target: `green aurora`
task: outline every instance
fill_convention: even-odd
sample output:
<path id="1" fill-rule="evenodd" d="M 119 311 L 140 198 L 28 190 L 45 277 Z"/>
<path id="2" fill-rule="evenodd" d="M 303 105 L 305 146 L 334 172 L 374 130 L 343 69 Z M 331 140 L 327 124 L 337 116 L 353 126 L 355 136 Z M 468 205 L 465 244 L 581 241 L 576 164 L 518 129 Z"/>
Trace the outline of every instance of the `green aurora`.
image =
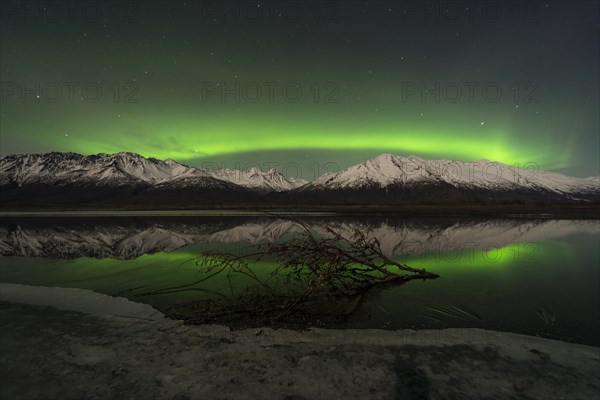
<path id="1" fill-rule="evenodd" d="M 196 116 L 190 111 L 184 114 L 174 112 L 168 113 L 169 117 L 160 116 L 160 112 L 147 113 L 145 106 L 139 106 L 137 111 L 114 111 L 117 116 L 99 115 L 94 120 L 94 107 L 81 105 L 82 111 L 67 122 L 55 120 L 64 112 L 54 112 L 40 116 L 47 120 L 44 131 L 36 135 L 34 141 L 26 139 L 22 143 L 41 152 L 51 149 L 86 154 L 109 153 L 132 151 L 147 157 L 162 159 L 170 158 L 197 166 L 204 162 L 225 160 L 224 156 L 238 156 L 246 153 L 251 161 L 282 161 L 282 153 L 310 153 L 316 150 L 334 151 L 344 159 L 344 152 L 356 151 L 371 156 L 384 152 L 408 155 L 413 154 L 429 158 L 442 158 L 470 161 L 483 158 L 511 165 L 534 163 L 541 168 L 555 170 L 573 166 L 573 153 L 562 142 L 540 140 L 532 136 L 515 135 L 507 123 L 482 123 L 477 119 L 463 119 L 449 115 L 445 118 L 406 118 L 389 114 L 383 118 L 368 115 L 359 120 L 350 111 L 332 104 L 333 112 L 325 113 L 309 109 L 302 113 L 292 112 L 288 116 L 277 114 L 273 116 L 266 111 L 229 119 L 225 113 L 210 112 L 210 117 Z M 22 118 L 17 126 L 10 126 L 10 131 L 16 133 L 16 138 L 4 147 L 19 147 L 20 138 L 26 138 L 40 121 Z M 252 154 L 259 151 L 270 155 L 261 159 L 252 159 Z M 446 125 L 447 119 L 453 119 L 453 123 Z M 444 114 L 452 114 L 450 109 Z"/>
<path id="2" fill-rule="evenodd" d="M 128 151 L 160 159 L 170 158 L 192 166 L 215 165 L 232 168 L 253 163 L 263 167 L 268 163 L 298 163 L 306 171 L 315 163 L 335 162 L 337 170 L 386 152 L 434 159 L 478 160 L 483 158 L 512 165 L 534 164 L 543 169 L 560 171 L 577 176 L 598 176 L 599 116 L 597 2 L 540 4 L 534 23 L 441 22 L 424 24 L 402 20 L 401 6 L 392 7 L 386 2 L 348 2 L 338 9 L 335 21 L 328 23 L 309 21 L 256 24 L 245 20 L 203 19 L 202 2 L 155 2 L 138 3 L 133 23 L 76 20 L 54 23 L 39 17 L 37 23 L 6 13 L 0 28 L 2 95 L 0 119 L 0 154 L 66 151 L 88 154 Z M 482 89 L 488 84 L 501 89 L 501 96 L 491 102 Z M 320 3 L 305 2 L 306 14 Z M 318 174 L 304 173 L 301 177 L 311 180 Z M 476 84 L 473 93 L 467 91 L 468 82 Z M 510 12 L 511 2 L 498 3 Z M 237 88 L 234 95 L 221 88 Z M 284 93 L 287 84 L 297 88 Z M 273 95 L 265 89 L 274 84 Z"/>

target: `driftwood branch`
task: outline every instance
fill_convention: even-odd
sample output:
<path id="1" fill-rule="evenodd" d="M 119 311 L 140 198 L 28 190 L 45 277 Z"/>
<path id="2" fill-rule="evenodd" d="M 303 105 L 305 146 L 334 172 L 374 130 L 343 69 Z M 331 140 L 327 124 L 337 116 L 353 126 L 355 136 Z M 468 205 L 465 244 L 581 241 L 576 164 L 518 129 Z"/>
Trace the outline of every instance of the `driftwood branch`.
<path id="1" fill-rule="evenodd" d="M 217 299 L 193 301 L 176 307 L 173 315 L 193 323 L 225 323 L 231 325 L 238 321 L 238 326 L 267 325 L 298 326 L 300 320 L 309 325 L 312 318 L 328 309 L 344 307 L 351 303 L 350 312 L 354 312 L 364 299 L 365 291 L 381 285 L 403 283 L 413 279 L 435 279 L 438 275 L 397 262 L 386 256 L 377 238 L 369 238 L 357 229 L 349 238 L 327 227 L 325 234 L 318 236 L 299 221 L 300 232 L 289 240 L 258 245 L 256 252 L 242 256 L 213 252 L 206 253 L 196 261 L 196 265 L 207 275 L 201 280 L 185 285 L 143 293 L 149 295 L 188 290 L 197 290 L 196 286 L 219 274 L 225 273 L 231 286 L 230 295 Z M 276 266 L 266 278 L 257 276 L 253 263 L 263 260 L 275 261 Z M 233 276 L 244 276 L 253 283 L 244 289 L 236 288 L 231 280 Z"/>

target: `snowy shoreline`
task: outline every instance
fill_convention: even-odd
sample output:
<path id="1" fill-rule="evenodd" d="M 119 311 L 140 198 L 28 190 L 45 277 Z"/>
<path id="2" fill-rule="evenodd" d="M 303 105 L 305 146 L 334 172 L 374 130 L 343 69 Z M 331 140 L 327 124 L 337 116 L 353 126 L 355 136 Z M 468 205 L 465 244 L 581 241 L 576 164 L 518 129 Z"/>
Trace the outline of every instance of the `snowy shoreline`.
<path id="1" fill-rule="evenodd" d="M 596 398 L 600 387 L 600 348 L 522 335 L 476 329 L 455 329 L 411 331 L 313 329 L 303 332 L 262 328 L 231 332 L 227 327 L 213 325 L 189 326 L 166 318 L 152 307 L 82 289 L 50 288 L 1 283 L 0 288 L 2 348 L 1 363 L 2 398 L 75 398 L 83 394 L 83 398 L 228 398 L 232 399 L 269 398 L 396 398 L 399 394 L 405 398 L 454 398 L 473 399 L 488 396 L 492 398 Z M 37 370 L 35 379 L 30 378 L 32 369 Z"/>

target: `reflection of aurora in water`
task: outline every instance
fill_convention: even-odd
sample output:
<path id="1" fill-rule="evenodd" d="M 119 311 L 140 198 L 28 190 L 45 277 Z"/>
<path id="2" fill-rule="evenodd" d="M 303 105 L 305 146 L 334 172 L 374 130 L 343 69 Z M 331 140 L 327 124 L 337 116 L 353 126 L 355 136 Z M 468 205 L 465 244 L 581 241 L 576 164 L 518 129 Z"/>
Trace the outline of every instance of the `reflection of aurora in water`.
<path id="1" fill-rule="evenodd" d="M 98 258 L 134 259 L 143 255 L 161 252 L 170 253 L 177 249 L 186 248 L 190 251 L 222 250 L 244 252 L 249 245 L 283 239 L 301 231 L 300 226 L 292 220 L 279 218 L 250 217 L 245 219 L 229 218 L 196 219 L 192 218 L 179 219 L 143 218 L 132 220 L 77 219 L 57 225 L 54 220 L 34 219 L 8 220 L 0 224 L 0 251 L 3 256 L 22 256 L 61 259 L 72 259 L 84 256 Z M 390 218 L 369 218 L 355 221 L 342 218 L 318 219 L 313 218 L 303 221 L 317 234 L 323 234 L 330 228 L 346 237 L 350 237 L 356 229 L 370 237 L 377 238 L 385 255 L 394 257 L 430 253 L 448 254 L 443 258 L 450 260 L 454 251 L 467 250 L 466 259 L 477 256 L 493 262 L 497 258 L 505 258 L 507 252 L 534 252 L 534 249 L 508 247 L 504 250 L 495 250 L 516 244 L 543 241 L 578 233 L 600 234 L 600 226 L 596 221 L 582 220 L 573 221 L 561 220 L 491 220 L 477 221 L 448 219 L 438 221 L 426 220 L 422 222 Z M 469 253 L 469 249 L 476 249 L 486 254 Z"/>
<path id="2" fill-rule="evenodd" d="M 600 235 L 597 221 L 467 221 L 455 220 L 447 222 L 378 220 L 354 221 L 343 219 L 327 223 L 343 230 L 351 226 L 366 230 L 380 238 L 383 247 L 398 261 L 439 274 L 440 278 L 424 282 L 416 281 L 369 294 L 359 313 L 338 327 L 386 327 L 396 329 L 414 326 L 441 327 L 464 326 L 481 326 L 482 322 L 450 319 L 433 323 L 428 310 L 440 302 L 456 305 L 467 305 L 481 316 L 487 327 L 524 332 L 541 331 L 547 328 L 532 310 L 541 306 L 557 315 L 556 331 L 564 335 L 589 341 L 600 332 L 598 324 L 599 295 L 597 289 L 599 257 L 597 243 Z M 36 285 L 85 288 L 112 295 L 120 295 L 167 310 L 173 304 L 188 300 L 206 299 L 219 293 L 228 295 L 231 283 L 243 287 L 251 281 L 237 275 L 230 283 L 226 276 L 216 276 L 189 291 L 138 297 L 141 293 L 192 283 L 205 277 L 195 262 L 205 251 L 219 251 L 236 254 L 253 252 L 254 244 L 273 238 L 283 240 L 294 232 L 284 220 L 262 218 L 229 225 L 223 220 L 211 228 L 192 223 L 169 225 L 165 220 L 159 224 L 164 232 L 171 232 L 179 245 L 169 252 L 161 251 L 155 245 L 145 249 L 142 245 L 147 222 L 141 223 L 145 229 L 133 229 L 136 224 L 123 229 L 124 223 L 102 230 L 100 224 L 81 224 L 90 230 L 65 229 L 76 243 L 84 236 L 96 244 L 97 235 L 105 239 L 102 249 L 125 249 L 130 256 L 136 253 L 125 235 L 117 235 L 109 241 L 107 231 L 134 234 L 140 250 L 153 250 L 154 254 L 144 254 L 128 259 L 80 257 L 69 260 L 40 257 L 1 257 L 0 281 Z M 276 266 L 272 261 L 264 260 L 251 266 L 259 276 L 266 277 Z M 45 237 L 58 237 L 49 225 L 37 225 L 38 241 Z M 5 231 L 1 237 L 3 255 L 7 253 L 7 237 Z M 23 225 L 21 233 L 33 234 L 32 223 Z M 212 241 L 194 242 L 211 237 Z M 173 245 L 173 240 L 159 243 Z M 513 242 L 506 243 L 505 238 L 512 238 Z M 97 253 L 106 255 L 104 250 Z"/>
<path id="3" fill-rule="evenodd" d="M 202 245 L 194 245 L 169 253 L 162 252 L 143 255 L 133 260 L 123 261 L 108 258 L 102 259 L 83 257 L 68 261 L 48 261 L 41 259 L 37 262 L 32 259 L 14 259 L 4 258 L 7 264 L 33 264 L 37 273 L 30 275 L 25 267 L 10 268 L 10 272 L 3 268 L 2 279 L 12 276 L 19 279 L 13 282 L 43 285 L 85 288 L 110 294 L 126 291 L 133 293 L 186 284 L 201 279 L 203 276 L 196 262 L 206 251 L 228 252 L 240 255 L 255 247 L 243 246 L 244 252 L 238 246 Z M 568 260 L 572 255 L 572 248 L 566 244 L 554 241 L 516 244 L 490 250 L 464 249 L 449 252 L 441 251 L 415 255 L 397 256 L 393 260 L 415 267 L 442 274 L 448 271 L 458 271 L 469 269 L 507 268 L 559 259 Z M 265 276 L 275 269 L 276 265 L 268 260 L 250 263 L 260 276 Z M 204 283 L 205 287 L 218 291 L 227 289 L 228 282 L 221 276 Z M 198 294 L 182 293 L 183 298 Z"/>
<path id="4" fill-rule="evenodd" d="M 299 232 L 299 226 L 292 221 L 281 219 L 252 219 L 243 223 L 224 224 L 220 221 L 214 225 L 209 224 L 146 222 L 140 226 L 88 224 L 65 226 L 47 225 L 15 227 L 2 226 L 0 237 L 3 255 L 25 255 L 29 258 L 5 258 L 6 264 L 35 264 L 40 271 L 27 277 L 19 275 L 20 282 L 44 285 L 86 288 L 112 294 L 124 292 L 135 293 L 190 283 L 198 280 L 201 275 L 195 261 L 205 252 L 220 252 L 238 255 L 250 254 L 256 251 L 255 244 L 284 239 Z M 599 233 L 599 227 L 595 221 L 523 221 L 513 220 L 476 222 L 454 221 L 445 225 L 418 224 L 386 220 L 365 223 L 334 220 L 329 223 L 310 222 L 311 230 L 323 234 L 326 225 L 348 237 L 358 229 L 379 240 L 385 254 L 400 262 L 434 272 L 455 271 L 466 269 L 486 269 L 539 262 L 541 255 L 553 254 L 555 259 L 569 254 L 570 247 L 547 239 L 575 233 Z M 226 290 L 229 283 L 222 277 L 217 277 L 204 284 L 217 291 Z M 263 260 L 252 264 L 258 273 L 266 274 L 275 269 L 274 263 Z M 41 266 L 48 262 L 28 257 L 50 257 L 60 261 L 52 261 L 50 271 Z M 181 293 L 182 297 L 195 296 L 199 293 Z M 88 257 L 77 257 L 78 250 Z M 72 258 L 69 262 L 59 259 Z"/>
<path id="5" fill-rule="evenodd" d="M 534 263 L 539 262 L 541 253 L 546 254 L 554 252 L 558 254 L 563 254 L 563 251 L 570 251 L 565 248 L 560 249 L 555 248 L 548 242 L 530 242 L 526 243 L 519 243 L 501 247 L 496 247 L 489 245 L 483 248 L 465 248 L 457 250 L 441 249 L 439 251 L 411 256 L 402 256 L 398 258 L 408 264 L 423 268 L 427 268 L 431 270 L 437 269 L 458 268 L 480 268 L 496 266 L 509 266 L 516 263 Z"/>

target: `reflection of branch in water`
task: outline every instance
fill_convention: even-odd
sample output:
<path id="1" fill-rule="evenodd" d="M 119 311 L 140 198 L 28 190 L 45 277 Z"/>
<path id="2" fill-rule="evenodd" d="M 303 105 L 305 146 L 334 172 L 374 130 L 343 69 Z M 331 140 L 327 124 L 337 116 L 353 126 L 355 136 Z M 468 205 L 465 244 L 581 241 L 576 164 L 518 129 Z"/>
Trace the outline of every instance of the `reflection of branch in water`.
<path id="1" fill-rule="evenodd" d="M 484 322 L 480 315 L 465 305 L 457 306 L 444 301 L 438 301 L 437 304 L 432 307 L 426 307 L 433 315 L 425 315 L 425 317 L 436 322 L 440 322 L 443 320 L 449 319 L 469 321 L 476 321 L 484 324 Z"/>
<path id="2" fill-rule="evenodd" d="M 326 237 L 316 237 L 304 224 L 300 223 L 302 230 L 291 239 L 281 243 L 276 242 L 259 245 L 257 252 L 243 256 L 236 256 L 224 253 L 207 253 L 195 262 L 208 276 L 194 283 L 143 293 L 148 295 L 190 290 L 196 285 L 224 272 L 229 282 L 231 295 L 217 300 L 194 301 L 177 306 L 176 317 L 195 323 L 217 322 L 245 326 L 257 324 L 264 325 L 305 326 L 314 322 L 315 318 L 326 316 L 347 316 L 356 311 L 362 303 L 365 293 L 371 288 L 382 284 L 403 283 L 413 279 L 431 279 L 439 276 L 422 269 L 416 269 L 390 259 L 383 254 L 378 239 L 368 238 L 357 229 L 349 239 L 328 228 Z M 267 257 L 276 259 L 275 269 L 266 277 L 260 277 L 246 260 L 259 261 Z M 235 288 L 231 279 L 235 275 L 247 277 L 254 284 L 241 290 Z"/>
<path id="3" fill-rule="evenodd" d="M 541 304 L 539 308 L 533 308 L 533 310 L 544 323 L 549 326 L 553 326 L 556 322 L 556 316 L 553 312 L 548 310 L 542 305 Z"/>
<path id="4" fill-rule="evenodd" d="M 178 292 L 193 290 L 203 290 L 198 288 L 193 288 L 193 286 L 206 281 L 211 278 L 219 274 L 225 270 L 228 266 L 227 264 L 223 264 L 220 269 L 211 273 L 211 274 L 199 280 L 189 284 L 181 285 L 158 290 L 140 293 L 138 296 L 152 295 L 163 294 Z"/>

